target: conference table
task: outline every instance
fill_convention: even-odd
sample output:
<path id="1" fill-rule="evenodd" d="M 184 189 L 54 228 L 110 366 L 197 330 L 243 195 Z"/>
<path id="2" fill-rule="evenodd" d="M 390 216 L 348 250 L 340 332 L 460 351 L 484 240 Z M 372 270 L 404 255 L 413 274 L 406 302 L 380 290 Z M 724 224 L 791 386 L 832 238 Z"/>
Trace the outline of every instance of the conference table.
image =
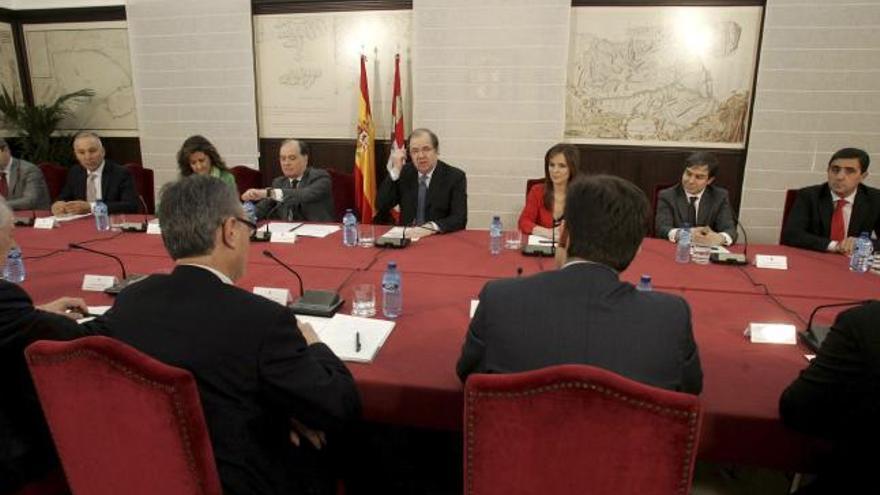
<path id="1" fill-rule="evenodd" d="M 799 345 L 753 344 L 742 334 L 750 322 L 792 323 L 802 330 L 815 305 L 875 298 L 880 294 L 880 275 L 850 273 L 846 257 L 773 245 L 749 246 L 749 254 L 785 255 L 789 270 L 770 270 L 747 266 L 679 264 L 674 262 L 674 245 L 665 240 L 646 239 L 631 266 L 620 277 L 635 284 L 643 273 L 652 275 L 654 289 L 679 295 L 689 302 L 704 374 L 704 388 L 700 398 L 705 412 L 699 454 L 701 459 L 790 470 L 809 470 L 827 450 L 827 444 L 787 429 L 778 418 L 778 397 L 805 366 L 807 349 Z M 250 292 L 254 286 L 288 288 L 296 295 L 299 285 L 294 277 L 262 253 L 267 249 L 301 273 L 306 289 L 336 290 L 347 300 L 354 285 L 369 282 L 378 286 L 387 262 L 395 260 L 403 276 L 403 312 L 391 334 L 371 364 L 348 363 L 362 396 L 366 421 L 455 431 L 462 428 L 463 389 L 454 369 L 468 324 L 470 305 L 486 282 L 497 278 L 523 276 L 555 268 L 553 259 L 527 256 L 506 249 L 499 255 L 489 254 L 487 231 L 470 230 L 422 238 L 404 249 L 343 247 L 340 231 L 323 238 L 298 237 L 295 243 L 251 243 L 247 273 L 236 285 Z M 165 252 L 160 236 L 143 233 L 97 232 L 91 217 L 62 223 L 55 229 L 16 228 L 14 235 L 23 252 L 28 276 L 23 286 L 38 303 L 64 295 L 81 296 L 91 305 L 112 305 L 111 295 L 81 290 L 84 274 L 121 275 L 117 262 L 107 257 L 69 248 L 69 243 L 77 243 L 121 257 L 128 273 L 169 273 L 175 265 Z M 840 308 L 820 313 L 818 321 L 830 323 Z M 350 300 L 340 310 L 350 312 Z"/>

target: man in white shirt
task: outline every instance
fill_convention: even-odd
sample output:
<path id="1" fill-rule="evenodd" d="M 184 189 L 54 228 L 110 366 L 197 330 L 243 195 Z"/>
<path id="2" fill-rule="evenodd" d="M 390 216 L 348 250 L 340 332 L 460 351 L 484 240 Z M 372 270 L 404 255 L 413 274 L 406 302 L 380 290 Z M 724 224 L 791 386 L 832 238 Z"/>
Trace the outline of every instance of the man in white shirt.
<path id="1" fill-rule="evenodd" d="M 676 242 L 679 230 L 686 225 L 691 229 L 693 242 L 706 245 L 729 245 L 735 243 L 737 232 L 728 193 L 725 189 L 714 185 L 719 166 L 717 158 L 710 152 L 694 152 L 687 158 L 680 184 L 659 192 L 655 216 L 655 230 L 657 237 L 668 239 L 672 242 Z"/>
<path id="2" fill-rule="evenodd" d="M 827 172 L 827 183 L 806 187 L 800 190 L 784 225 L 782 244 L 819 251 L 835 252 L 847 255 L 851 254 L 856 240 L 863 231 L 872 234 L 875 250 L 878 246 L 877 238 L 880 234 L 880 190 L 864 185 L 863 181 L 867 177 L 870 158 L 865 151 L 855 148 L 845 148 L 836 152 L 829 161 Z"/>
<path id="3" fill-rule="evenodd" d="M 12 156 L 10 148 L 5 139 L 0 138 L 0 195 L 5 199 L 8 206 L 14 210 L 49 209 L 50 199 L 47 185 L 42 173 L 37 166 L 32 163 Z"/>

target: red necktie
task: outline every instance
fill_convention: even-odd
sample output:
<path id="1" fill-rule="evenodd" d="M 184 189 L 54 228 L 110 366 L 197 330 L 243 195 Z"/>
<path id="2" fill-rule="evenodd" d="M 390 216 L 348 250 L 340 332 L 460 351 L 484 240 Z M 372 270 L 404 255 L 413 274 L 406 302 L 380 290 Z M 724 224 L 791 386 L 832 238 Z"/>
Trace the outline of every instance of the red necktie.
<path id="1" fill-rule="evenodd" d="M 848 202 L 844 199 L 837 199 L 836 206 L 831 220 L 830 239 L 839 242 L 844 240 L 846 236 L 844 221 L 844 208 Z"/>
<path id="2" fill-rule="evenodd" d="M 8 187 L 7 176 L 6 172 L 0 172 L 0 195 L 4 198 L 8 198 Z"/>

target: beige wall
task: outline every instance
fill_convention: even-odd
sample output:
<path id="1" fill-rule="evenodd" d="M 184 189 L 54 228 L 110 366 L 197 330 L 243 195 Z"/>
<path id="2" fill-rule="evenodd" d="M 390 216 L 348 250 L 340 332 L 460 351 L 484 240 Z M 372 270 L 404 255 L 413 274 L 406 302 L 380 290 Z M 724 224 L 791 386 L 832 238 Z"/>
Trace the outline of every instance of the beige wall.
<path id="1" fill-rule="evenodd" d="M 850 146 L 864 148 L 880 163 L 880 1 L 808 0 L 768 0 L 767 4 L 754 110 L 743 188 L 741 218 L 749 233 L 750 242 L 773 243 L 778 241 L 785 190 L 826 181 L 825 172 L 829 158 L 839 148 Z M 877 175 L 880 168 L 876 163 L 868 170 L 876 175 L 866 182 L 876 187 L 880 185 Z"/>

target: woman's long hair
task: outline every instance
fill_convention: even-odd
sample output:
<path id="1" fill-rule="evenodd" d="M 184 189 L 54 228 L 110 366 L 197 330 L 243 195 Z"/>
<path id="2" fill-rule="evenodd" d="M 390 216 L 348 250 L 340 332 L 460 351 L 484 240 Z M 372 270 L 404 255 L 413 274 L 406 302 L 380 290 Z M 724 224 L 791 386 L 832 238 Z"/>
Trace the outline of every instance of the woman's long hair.
<path id="1" fill-rule="evenodd" d="M 544 163 L 545 176 L 544 181 L 544 195 L 543 199 L 544 207 L 552 213 L 554 202 L 554 187 L 549 172 L 550 159 L 558 154 L 562 154 L 569 169 L 569 174 L 568 183 L 575 179 L 579 171 L 579 152 L 574 145 L 563 143 L 558 143 L 549 149 L 545 154 Z"/>

